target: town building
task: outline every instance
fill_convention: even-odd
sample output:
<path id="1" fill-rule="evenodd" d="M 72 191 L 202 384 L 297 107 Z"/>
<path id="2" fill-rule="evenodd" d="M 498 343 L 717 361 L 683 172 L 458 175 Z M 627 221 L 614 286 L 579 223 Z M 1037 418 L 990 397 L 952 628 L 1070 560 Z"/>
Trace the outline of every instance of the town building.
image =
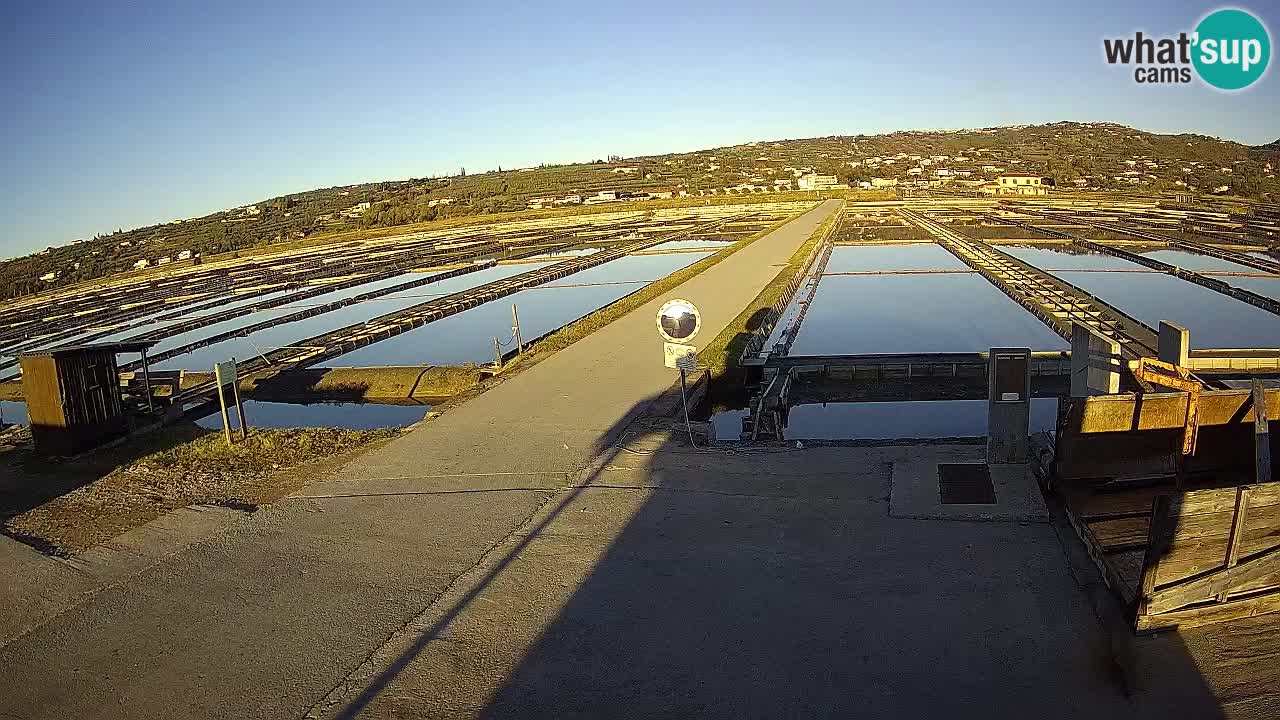
<path id="1" fill-rule="evenodd" d="M 1025 195 L 1048 195 L 1048 186 L 1044 182 L 1045 178 L 1039 175 L 1025 174 L 1008 174 L 997 177 L 998 194 Z"/>
<path id="2" fill-rule="evenodd" d="M 615 191 L 599 191 L 596 195 L 588 197 L 584 201 L 585 204 L 595 204 L 609 202 L 614 202 L 618 200 L 618 193 Z"/>
<path id="3" fill-rule="evenodd" d="M 837 176 L 831 175 L 805 174 L 799 177 L 797 181 L 797 185 L 800 190 L 815 191 L 831 189 L 835 189 L 842 186 L 839 182 Z"/>

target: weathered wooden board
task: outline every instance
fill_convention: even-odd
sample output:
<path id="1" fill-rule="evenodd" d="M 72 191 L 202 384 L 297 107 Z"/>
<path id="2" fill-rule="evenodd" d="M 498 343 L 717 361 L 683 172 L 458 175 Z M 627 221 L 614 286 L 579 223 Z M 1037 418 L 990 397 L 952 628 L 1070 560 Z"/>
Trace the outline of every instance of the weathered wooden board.
<path id="1" fill-rule="evenodd" d="M 1145 548 L 1147 542 L 1150 519 L 1149 512 L 1147 516 L 1110 518 L 1092 521 L 1088 523 L 1090 530 L 1099 543 L 1104 552 L 1109 552 L 1140 547 Z"/>
<path id="2" fill-rule="evenodd" d="M 1150 393 L 1142 395 L 1111 395 L 1072 399 L 1067 415 L 1067 427 L 1078 433 L 1105 433 L 1141 430 L 1181 429 L 1184 423 L 1187 399 L 1186 393 Z M 1232 423 L 1249 423 L 1251 428 L 1254 417 L 1250 390 L 1205 391 L 1201 396 L 1198 412 L 1198 422 L 1202 427 Z M 1268 417 L 1280 417 L 1280 389 L 1267 389 L 1266 394 Z"/>

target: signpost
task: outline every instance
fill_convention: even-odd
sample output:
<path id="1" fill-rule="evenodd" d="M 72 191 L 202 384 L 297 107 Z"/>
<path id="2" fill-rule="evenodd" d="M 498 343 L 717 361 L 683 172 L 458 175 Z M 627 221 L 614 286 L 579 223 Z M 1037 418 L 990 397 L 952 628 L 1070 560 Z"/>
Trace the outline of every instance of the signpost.
<path id="1" fill-rule="evenodd" d="M 228 361 L 217 363 L 214 368 L 216 382 L 218 386 L 218 395 L 225 436 L 229 447 L 233 444 L 228 413 L 228 407 L 225 392 L 226 385 L 230 385 L 239 420 L 241 426 L 242 440 L 247 439 L 248 427 L 242 400 L 239 392 L 237 372 L 235 359 L 232 358 Z"/>
<path id="2" fill-rule="evenodd" d="M 667 368 L 679 369 L 685 423 L 691 442 L 693 438 L 689 419 L 687 395 L 687 373 L 696 369 L 697 359 L 696 347 L 685 343 L 694 337 L 700 329 L 700 313 L 690 301 L 675 299 L 665 303 L 657 313 L 657 328 L 664 341 L 664 361 Z"/>

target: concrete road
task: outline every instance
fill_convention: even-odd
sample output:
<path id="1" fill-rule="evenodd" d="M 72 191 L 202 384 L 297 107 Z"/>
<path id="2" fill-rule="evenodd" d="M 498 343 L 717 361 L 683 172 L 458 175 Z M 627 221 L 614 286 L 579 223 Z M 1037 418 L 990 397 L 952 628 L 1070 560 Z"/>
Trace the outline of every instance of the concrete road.
<path id="1" fill-rule="evenodd" d="M 1069 563 L 1049 522 L 969 522 L 891 517 L 889 503 L 895 468 L 926 451 L 942 462 L 981 461 L 982 446 L 784 449 L 704 452 L 670 440 L 651 454 L 617 453 L 585 488 L 564 491 L 527 530 L 512 538 L 374 656 L 370 667 L 316 714 L 327 718 L 819 718 L 966 717 L 977 714 L 995 718 L 1217 718 L 1220 712 L 1192 657 L 1173 634 L 1139 641 L 1122 626 L 1098 621 L 1096 604 L 1110 602 L 1104 587 L 1077 580 L 1092 569 L 1086 556 Z"/>
<path id="2" fill-rule="evenodd" d="M 93 596 L 0 649 L 0 718 L 243 718 L 300 716 L 352 674 L 399 629 L 419 615 L 546 506 L 575 473 L 615 439 L 630 418 L 674 378 L 661 364 L 661 346 L 653 326 L 657 302 L 634 312 L 483 395 L 345 468 L 335 477 L 319 479 L 301 495 L 259 512 L 254 518 Z M 706 326 L 698 341 L 710 340 L 747 304 L 839 203 L 829 200 L 674 291 L 700 305 Z"/>

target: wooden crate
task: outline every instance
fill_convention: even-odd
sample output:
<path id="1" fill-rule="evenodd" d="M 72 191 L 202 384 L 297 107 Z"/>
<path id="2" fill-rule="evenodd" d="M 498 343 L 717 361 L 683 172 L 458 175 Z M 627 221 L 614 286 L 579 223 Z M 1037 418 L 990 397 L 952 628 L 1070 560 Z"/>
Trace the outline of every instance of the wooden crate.
<path id="1" fill-rule="evenodd" d="M 1160 408 L 1179 399 L 1171 396 L 1109 396 L 1073 400 L 1062 417 L 1049 459 L 1041 463 L 1051 487 L 1063 502 L 1069 520 L 1109 586 L 1128 607 L 1135 632 L 1210 623 L 1280 611 L 1280 482 L 1256 482 L 1271 476 L 1262 458 L 1274 457 L 1275 436 L 1253 421 L 1254 405 L 1246 392 L 1212 392 L 1196 456 L 1187 465 L 1179 488 L 1175 482 L 1178 431 L 1165 420 L 1177 416 Z M 1267 391 L 1261 400 L 1269 407 L 1277 403 L 1276 391 Z"/>

